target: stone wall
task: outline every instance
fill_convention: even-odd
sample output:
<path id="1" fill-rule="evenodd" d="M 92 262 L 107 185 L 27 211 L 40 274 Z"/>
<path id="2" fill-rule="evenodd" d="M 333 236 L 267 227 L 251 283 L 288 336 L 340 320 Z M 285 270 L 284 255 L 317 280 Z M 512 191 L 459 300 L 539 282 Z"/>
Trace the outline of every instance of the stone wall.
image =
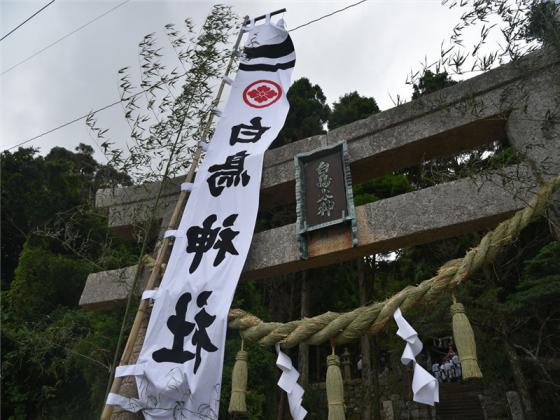
<path id="1" fill-rule="evenodd" d="M 406 399 L 401 395 L 397 393 L 391 393 L 390 388 L 383 384 L 387 380 L 386 376 L 380 375 L 381 400 L 382 404 L 380 408 L 382 420 L 424 420 L 435 419 L 435 410 L 430 407 Z M 366 395 L 361 379 L 353 379 L 344 383 L 346 414 L 346 420 L 362 420 L 362 404 L 367 399 L 374 400 L 374 395 Z M 308 405 L 303 404 L 312 414 L 308 417 L 311 419 L 322 419 L 327 418 L 327 405 L 325 383 L 317 383 L 310 386 L 309 394 L 306 398 Z"/>
<path id="2" fill-rule="evenodd" d="M 410 394 L 402 391 L 410 389 L 410 378 L 397 378 L 401 375 L 396 371 L 390 372 L 388 370 L 379 376 L 381 396 L 380 412 L 382 420 L 434 420 L 438 419 L 437 403 L 435 408 L 413 402 Z M 478 396 L 481 405 L 485 420 L 524 420 L 519 398 L 516 391 L 507 391 L 506 384 L 494 380 L 490 386 L 482 386 L 481 392 Z M 373 401 L 374 395 L 366 395 L 361 379 L 353 379 L 344 383 L 344 391 L 347 420 L 363 420 L 362 413 L 362 404 L 368 398 Z M 316 383 L 311 385 L 304 398 L 304 407 L 310 411 L 308 418 L 313 420 L 326 419 L 328 414 L 325 383 Z"/>

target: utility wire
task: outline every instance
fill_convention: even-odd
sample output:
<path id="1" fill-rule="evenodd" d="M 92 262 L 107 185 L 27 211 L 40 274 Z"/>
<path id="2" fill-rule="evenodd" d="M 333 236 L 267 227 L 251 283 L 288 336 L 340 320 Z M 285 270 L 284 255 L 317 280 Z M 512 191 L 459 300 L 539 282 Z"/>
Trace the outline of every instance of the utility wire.
<path id="1" fill-rule="evenodd" d="M 17 144 L 6 149 L 8 151 L 23 145 L 60 129 L 86 118 L 90 115 L 92 115 L 121 103 L 123 100 L 119 100 L 90 112 L 60 125 L 38 135 Z M 291 29 L 288 31 L 292 32 L 298 29 L 311 24 L 358 5 L 369 0 L 362 0 L 358 2 L 347 6 L 343 8 L 330 13 Z M 131 99 L 152 89 L 156 86 L 143 90 L 137 93 L 126 99 Z M 186 74 L 183 74 L 169 80 L 170 81 L 176 80 Z M 131 0 L 126 0 L 125 2 L 116 7 L 118 7 Z"/>
<path id="2" fill-rule="evenodd" d="M 97 16 L 93 19 L 84 24 L 65 35 L 33 54 L 2 72 L 1 75 L 4 75 L 22 64 L 23 64 L 62 41 L 72 35 L 88 26 L 98 20 L 129 2 L 131 0 L 125 0 L 112 8 Z"/>
<path id="3" fill-rule="evenodd" d="M 292 32 L 300 28 L 304 27 L 321 20 L 334 15 L 341 12 L 356 6 L 369 0 L 362 0 L 347 6 L 343 8 L 339 9 L 315 19 L 303 24 L 289 30 L 288 32 Z"/>
<path id="4" fill-rule="evenodd" d="M 54 3 L 55 0 L 51 0 L 51 1 L 33 14 L 25 20 L 10 31 L 1 38 L 0 37 L 0 41 L 4 40 L 7 37 L 34 17 L 53 3 Z"/>
<path id="5" fill-rule="evenodd" d="M 126 98 L 123 98 L 80 116 L 75 118 L 72 120 L 55 127 L 36 136 L 19 143 L 6 149 L 8 151 L 37 139 L 58 130 L 84 119 L 91 115 L 95 114 L 119 104 L 124 100 L 129 100 L 135 97 L 154 89 L 163 84 L 171 82 L 180 78 L 186 75 L 186 73 L 184 73 L 168 80 L 164 82 L 157 83 L 153 86 L 138 92 Z"/>

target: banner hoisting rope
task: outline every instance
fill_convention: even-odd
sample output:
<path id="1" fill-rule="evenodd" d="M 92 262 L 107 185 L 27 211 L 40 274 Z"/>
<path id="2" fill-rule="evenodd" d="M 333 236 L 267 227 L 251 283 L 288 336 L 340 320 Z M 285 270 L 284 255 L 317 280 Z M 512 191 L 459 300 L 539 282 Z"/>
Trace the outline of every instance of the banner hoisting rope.
<path id="1" fill-rule="evenodd" d="M 139 398 L 133 399 L 110 393 L 106 404 L 117 405 L 128 411 L 142 411 L 146 419 L 200 418 L 217 419 L 218 415 L 228 313 L 238 281 L 250 247 L 257 214 L 264 153 L 281 130 L 289 109 L 286 94 L 290 85 L 295 59 L 294 47 L 282 20 L 272 23 L 268 14 L 264 24 L 256 25 L 254 19 L 243 28 L 247 33 L 247 41 L 231 91 L 203 163 L 199 169 L 194 184 L 187 186 L 191 191 L 178 230 L 166 233 L 175 238 L 169 262 L 157 293 L 147 295 L 154 303 L 143 346 L 136 364 L 118 367 L 116 377 L 135 375 Z"/>

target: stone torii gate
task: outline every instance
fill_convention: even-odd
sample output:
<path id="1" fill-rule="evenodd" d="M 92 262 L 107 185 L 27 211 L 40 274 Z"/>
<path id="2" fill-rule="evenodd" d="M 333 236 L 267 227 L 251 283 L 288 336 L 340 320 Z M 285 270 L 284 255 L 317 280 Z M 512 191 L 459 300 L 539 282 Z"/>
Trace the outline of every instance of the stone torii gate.
<path id="1" fill-rule="evenodd" d="M 256 280 L 357 258 L 362 256 L 430 242 L 492 227 L 525 205 L 537 186 L 548 178 L 560 173 L 560 58 L 553 50 L 543 49 L 522 59 L 416 100 L 320 135 L 298 141 L 270 151 L 265 155 L 260 204 L 261 211 L 290 204 L 295 201 L 294 155 L 346 140 L 348 148 L 352 180 L 357 183 L 438 157 L 448 156 L 499 140 L 506 140 L 524 157 L 523 162 L 488 173 L 445 183 L 356 207 L 358 245 L 353 247 L 350 235 L 336 230 L 314 234 L 309 243 L 309 259 L 301 260 L 294 223 L 255 234 L 241 280 Z M 102 190 L 97 193 L 96 205 L 108 212 L 110 227 L 121 236 L 130 237 L 135 223 L 146 218 L 159 185 L 151 184 L 112 190 Z M 79 303 L 82 307 L 91 309 L 112 307 L 123 304 L 127 299 L 134 274 L 135 267 L 90 274 Z M 161 237 L 173 210 L 182 182 L 178 179 L 166 187 L 157 217 L 161 220 Z M 133 380 L 123 382 L 121 393 L 134 392 Z M 136 343 L 132 363 L 138 355 L 143 339 L 141 333 Z M 135 418 L 132 414 L 115 411 L 112 418 Z"/>

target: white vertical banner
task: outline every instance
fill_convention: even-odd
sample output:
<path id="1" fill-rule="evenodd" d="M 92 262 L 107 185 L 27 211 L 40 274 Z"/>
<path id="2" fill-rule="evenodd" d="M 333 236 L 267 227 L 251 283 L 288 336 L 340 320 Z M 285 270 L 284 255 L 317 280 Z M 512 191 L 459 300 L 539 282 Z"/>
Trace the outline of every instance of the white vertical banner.
<path id="1" fill-rule="evenodd" d="M 281 130 L 289 109 L 287 94 L 295 61 L 293 44 L 281 20 L 275 25 L 268 16 L 264 24 L 256 25 L 252 21 L 247 27 L 247 39 L 243 57 L 204 161 L 198 171 L 178 229 L 167 234 L 175 237 L 173 249 L 160 287 L 156 294 L 149 294 L 154 304 L 145 339 L 137 364 L 118 367 L 116 376 L 136 375 L 139 398 L 134 400 L 111 393 L 106 403 L 120 406 L 130 411 L 142 411 L 146 419 L 218 419 L 218 413 L 228 313 L 238 281 L 250 247 L 257 214 L 264 153 Z"/>

